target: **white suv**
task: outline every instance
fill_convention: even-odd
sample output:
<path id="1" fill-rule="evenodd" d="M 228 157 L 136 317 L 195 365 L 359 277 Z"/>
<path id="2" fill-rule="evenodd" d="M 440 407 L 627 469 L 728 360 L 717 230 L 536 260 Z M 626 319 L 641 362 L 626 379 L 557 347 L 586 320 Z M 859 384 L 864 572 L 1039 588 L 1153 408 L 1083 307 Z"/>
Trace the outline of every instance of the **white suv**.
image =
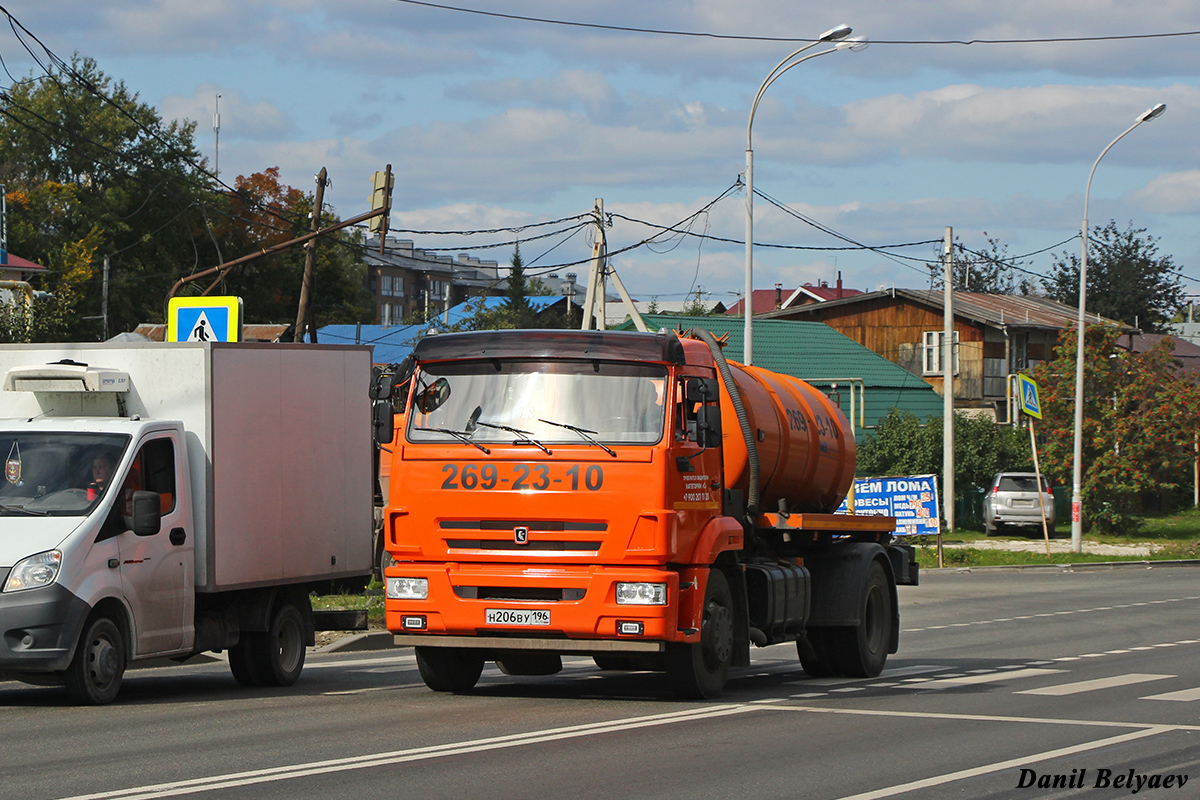
<path id="1" fill-rule="evenodd" d="M 1038 482 L 1036 473 L 1012 472 L 1002 472 L 995 476 L 983 500 L 982 514 L 986 533 L 990 535 L 1001 532 L 1006 526 L 1042 528 L 1042 508 L 1044 504 L 1047 524 L 1052 531 L 1055 523 L 1054 498 L 1046 478 L 1042 477 L 1041 503 L 1039 501 Z"/>

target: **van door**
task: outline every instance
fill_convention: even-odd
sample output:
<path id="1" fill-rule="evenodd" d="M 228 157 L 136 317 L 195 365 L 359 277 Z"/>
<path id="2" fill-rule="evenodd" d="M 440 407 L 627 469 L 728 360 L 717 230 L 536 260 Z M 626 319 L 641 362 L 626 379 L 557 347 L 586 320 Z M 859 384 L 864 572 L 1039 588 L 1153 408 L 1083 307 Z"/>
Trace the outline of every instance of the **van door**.
<path id="1" fill-rule="evenodd" d="M 190 515 L 186 487 L 180 478 L 182 450 L 174 434 L 168 433 L 143 440 L 125 479 L 116 509 L 124 518 L 125 530 L 119 537 L 122 587 L 134 617 L 134 651 L 137 655 L 180 650 L 184 645 L 184 629 L 190 627 L 194 609 L 193 580 L 194 531 L 190 530 Z M 162 517 L 159 532 L 148 536 L 137 536 L 129 529 L 132 522 L 132 500 L 134 491 L 151 491 L 159 494 Z"/>

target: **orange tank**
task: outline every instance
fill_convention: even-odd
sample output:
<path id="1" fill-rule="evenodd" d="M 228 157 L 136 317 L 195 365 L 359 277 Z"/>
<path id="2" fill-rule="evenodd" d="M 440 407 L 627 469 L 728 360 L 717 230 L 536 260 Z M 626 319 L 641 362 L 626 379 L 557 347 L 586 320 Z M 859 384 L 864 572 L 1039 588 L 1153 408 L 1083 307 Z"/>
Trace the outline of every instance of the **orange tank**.
<path id="1" fill-rule="evenodd" d="M 800 513 L 831 513 L 841 504 L 853 481 L 856 459 L 856 447 L 847 418 L 823 393 L 799 379 L 730 361 L 729 366 L 740 393 L 756 442 L 760 467 L 758 511 L 776 512 L 784 500 L 788 511 Z M 746 444 L 732 403 L 723 386 L 721 392 L 723 455 L 726 486 L 746 492 L 749 488 L 750 468 Z"/>

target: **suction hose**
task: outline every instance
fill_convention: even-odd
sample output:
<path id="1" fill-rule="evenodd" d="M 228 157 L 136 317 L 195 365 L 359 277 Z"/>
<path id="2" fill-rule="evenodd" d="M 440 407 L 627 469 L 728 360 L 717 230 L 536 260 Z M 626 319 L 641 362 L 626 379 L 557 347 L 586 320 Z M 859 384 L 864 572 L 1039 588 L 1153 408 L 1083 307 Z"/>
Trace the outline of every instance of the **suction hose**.
<path id="1" fill-rule="evenodd" d="M 759 493 L 760 467 L 755 436 L 750 424 L 739 390 L 734 381 L 732 373 L 718 343 L 711 333 L 703 329 L 693 328 L 691 333 L 708 346 L 712 354 L 725 388 L 731 399 L 743 435 L 748 457 L 749 473 L 749 487 L 747 495 L 745 512 L 748 524 L 752 527 L 757 516 Z"/>

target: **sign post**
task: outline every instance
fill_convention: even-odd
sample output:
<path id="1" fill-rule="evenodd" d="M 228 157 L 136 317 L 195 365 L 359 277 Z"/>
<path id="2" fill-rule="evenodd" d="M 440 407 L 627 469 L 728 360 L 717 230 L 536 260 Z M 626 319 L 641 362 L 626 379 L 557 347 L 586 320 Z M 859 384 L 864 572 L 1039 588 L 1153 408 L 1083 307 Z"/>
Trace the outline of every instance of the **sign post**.
<path id="1" fill-rule="evenodd" d="M 1028 421 L 1031 441 L 1031 447 L 1037 484 L 1037 491 L 1043 526 L 1046 555 L 1050 555 L 1048 526 L 1036 440 L 1034 425 L 1034 419 L 1042 419 L 1037 383 L 1023 374 L 1018 374 L 1019 397 L 1021 410 L 1030 417 Z"/>
<path id="2" fill-rule="evenodd" d="M 197 297 L 174 297 L 169 300 L 166 342 L 237 342 L 242 340 L 242 300 L 238 297 L 201 296 Z"/>

